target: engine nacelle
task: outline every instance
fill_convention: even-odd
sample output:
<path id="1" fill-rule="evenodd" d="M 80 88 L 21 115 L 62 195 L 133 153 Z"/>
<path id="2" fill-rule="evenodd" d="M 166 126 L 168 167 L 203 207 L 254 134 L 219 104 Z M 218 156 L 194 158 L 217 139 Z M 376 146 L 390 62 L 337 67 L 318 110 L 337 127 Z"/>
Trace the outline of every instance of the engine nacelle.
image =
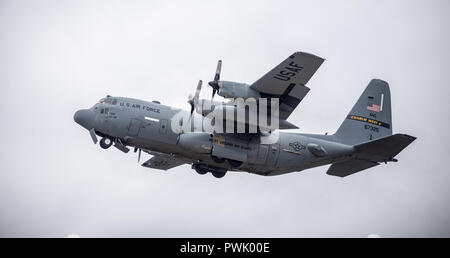
<path id="1" fill-rule="evenodd" d="M 213 134 L 209 133 L 199 132 L 194 132 L 190 133 L 184 133 L 179 136 L 178 142 L 177 144 L 182 148 L 188 151 L 191 151 L 197 153 L 201 153 L 208 154 L 212 152 L 212 146 Z"/>
<path id="2" fill-rule="evenodd" d="M 260 94 L 256 91 L 250 88 L 250 85 L 242 83 L 233 82 L 227 81 L 219 81 L 219 88 L 220 88 L 217 94 L 225 98 L 241 98 L 245 99 L 250 98 L 256 98 L 254 99 L 260 98 Z"/>

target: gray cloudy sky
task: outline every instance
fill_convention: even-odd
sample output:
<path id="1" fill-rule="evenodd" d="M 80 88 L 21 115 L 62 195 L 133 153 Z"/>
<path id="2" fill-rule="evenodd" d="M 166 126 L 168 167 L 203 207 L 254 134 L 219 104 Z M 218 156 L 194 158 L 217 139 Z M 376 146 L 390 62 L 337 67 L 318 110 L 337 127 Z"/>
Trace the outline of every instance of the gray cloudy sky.
<path id="1" fill-rule="evenodd" d="M 420 1 L 227 1 L 42 1 L 0 0 L 0 114 L 2 118 L 0 160 L 0 236 L 27 236 L 64 237 L 72 233 L 86 237 L 115 236 L 174 237 L 364 237 L 373 233 L 386 237 L 450 236 L 450 172 L 448 168 L 450 75 L 448 70 L 450 57 L 450 2 L 446 0 Z M 262 177 L 244 173 L 230 173 L 222 181 L 209 176 L 199 176 L 186 165 L 166 172 L 140 167 L 133 152 L 125 155 L 115 149 L 103 150 L 92 144 L 88 132 L 73 122 L 73 114 L 77 109 L 89 107 L 107 94 L 153 100 L 185 108 L 187 96 L 194 91 L 197 80 L 212 80 L 218 58 L 224 60 L 222 79 L 251 83 L 295 51 L 311 52 L 327 59 L 310 82 L 311 92 L 289 119 L 301 127 L 297 132 L 334 133 L 372 77 L 384 79 L 391 84 L 394 131 L 418 136 L 418 140 L 398 156 L 400 162 L 377 167 L 344 179 L 327 176 L 323 167 L 276 177 Z M 203 97 L 211 96 L 209 87 L 202 92 Z"/>

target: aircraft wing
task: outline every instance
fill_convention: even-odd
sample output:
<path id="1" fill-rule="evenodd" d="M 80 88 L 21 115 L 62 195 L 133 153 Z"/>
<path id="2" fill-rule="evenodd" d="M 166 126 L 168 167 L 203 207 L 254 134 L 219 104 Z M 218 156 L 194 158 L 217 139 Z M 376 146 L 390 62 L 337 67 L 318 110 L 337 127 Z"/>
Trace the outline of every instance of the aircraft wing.
<path id="1" fill-rule="evenodd" d="M 188 163 L 184 161 L 173 156 L 165 154 L 159 154 L 154 156 L 141 165 L 142 166 L 155 169 L 166 170 L 185 164 L 187 164 Z"/>
<path id="2" fill-rule="evenodd" d="M 310 89 L 305 86 L 324 61 L 324 59 L 314 55 L 303 52 L 296 52 L 251 85 L 250 87 L 260 93 L 262 97 L 278 97 L 280 101 L 280 119 L 287 119 L 302 100 L 306 96 Z"/>

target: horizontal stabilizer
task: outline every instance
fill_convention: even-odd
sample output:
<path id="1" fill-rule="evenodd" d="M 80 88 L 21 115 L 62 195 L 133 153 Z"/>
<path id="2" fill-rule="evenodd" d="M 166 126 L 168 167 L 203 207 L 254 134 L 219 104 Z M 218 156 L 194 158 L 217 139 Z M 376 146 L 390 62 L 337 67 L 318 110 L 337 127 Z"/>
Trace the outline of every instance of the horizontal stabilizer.
<path id="1" fill-rule="evenodd" d="M 390 161 L 399 153 L 417 138 L 404 134 L 396 134 L 391 136 L 385 137 L 380 139 L 365 143 L 354 146 L 358 153 L 358 159 L 377 162 L 383 162 Z"/>
<path id="2" fill-rule="evenodd" d="M 353 159 L 335 163 L 328 169 L 327 174 L 335 176 L 344 177 L 361 171 L 378 165 L 380 162 L 397 161 L 393 158 L 417 138 L 403 134 L 397 134 L 354 146 L 356 153 Z"/>
<path id="3" fill-rule="evenodd" d="M 341 177 L 345 177 L 369 168 L 379 165 L 379 163 L 375 162 L 371 162 L 363 160 L 352 159 L 352 160 L 336 163 L 332 164 L 332 166 L 328 169 L 327 174 L 330 175 Z"/>

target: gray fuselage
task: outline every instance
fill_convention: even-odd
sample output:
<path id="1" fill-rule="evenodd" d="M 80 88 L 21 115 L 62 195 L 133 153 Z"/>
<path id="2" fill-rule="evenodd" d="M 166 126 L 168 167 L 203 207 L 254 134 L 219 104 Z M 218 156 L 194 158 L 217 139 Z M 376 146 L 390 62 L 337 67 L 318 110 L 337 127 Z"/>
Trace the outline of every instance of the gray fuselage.
<path id="1" fill-rule="evenodd" d="M 240 155 L 243 159 L 239 166 L 233 166 L 226 162 L 219 162 L 212 157 L 212 153 L 195 151 L 195 141 L 191 149 L 187 146 L 180 146 L 179 141 L 181 133 L 173 131 L 172 124 L 183 123 L 183 121 L 173 121 L 181 115 L 189 116 L 189 112 L 184 110 L 163 105 L 158 102 L 149 102 L 135 99 L 119 97 L 109 97 L 102 100 L 91 108 L 78 111 L 75 115 L 75 121 L 88 130 L 95 129 L 95 133 L 102 137 L 108 137 L 112 139 L 120 139 L 124 145 L 141 149 L 149 153 L 160 153 L 172 155 L 191 164 L 200 164 L 229 171 L 243 171 L 263 175 L 277 175 L 329 164 L 348 159 L 355 152 L 353 147 L 335 141 L 332 135 L 308 135 L 295 133 L 279 132 L 272 133 L 270 137 L 275 137 L 273 141 L 269 144 L 262 143 L 262 136 L 258 134 L 220 134 L 221 144 L 232 155 Z M 194 112 L 193 117 L 188 120 L 194 132 L 213 133 L 204 130 L 201 121 L 208 118 Z"/>

